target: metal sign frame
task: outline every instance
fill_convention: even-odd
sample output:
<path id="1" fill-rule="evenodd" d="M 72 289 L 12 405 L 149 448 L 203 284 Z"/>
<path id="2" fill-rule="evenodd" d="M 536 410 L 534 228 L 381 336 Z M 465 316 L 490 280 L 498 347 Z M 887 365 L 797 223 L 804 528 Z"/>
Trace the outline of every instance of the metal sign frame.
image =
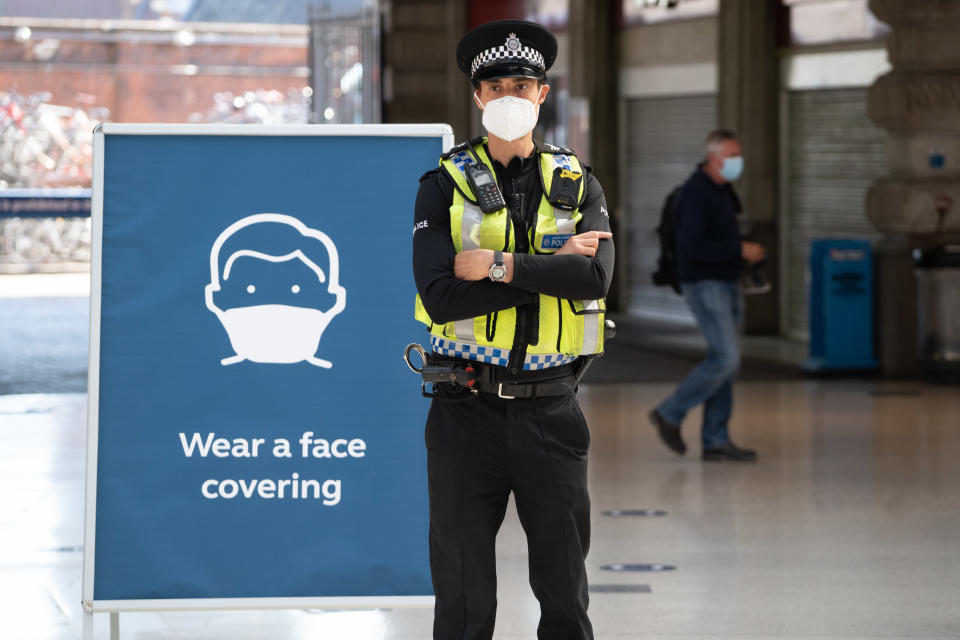
<path id="1" fill-rule="evenodd" d="M 84 611 L 83 638 L 92 637 L 92 613 L 111 612 L 111 639 L 118 636 L 117 614 L 121 612 L 177 610 L 298 609 L 318 609 L 424 607 L 433 606 L 433 596 L 361 596 L 339 597 L 160 599 L 148 600 L 94 600 L 94 584 L 99 418 L 100 346 L 103 239 L 105 135 L 336 136 L 427 137 L 440 137 L 443 151 L 452 147 L 454 140 L 452 128 L 447 124 L 383 125 L 237 125 L 119 124 L 105 123 L 96 128 L 94 134 L 94 177 L 92 189 L 92 237 L 86 471 L 82 589 L 82 604 Z"/>

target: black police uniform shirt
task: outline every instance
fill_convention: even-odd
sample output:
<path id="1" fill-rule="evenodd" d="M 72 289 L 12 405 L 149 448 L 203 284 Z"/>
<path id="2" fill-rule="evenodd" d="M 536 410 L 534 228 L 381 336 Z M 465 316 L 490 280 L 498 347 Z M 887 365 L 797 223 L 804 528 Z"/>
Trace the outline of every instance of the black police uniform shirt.
<path id="1" fill-rule="evenodd" d="M 611 283 L 614 265 L 614 245 L 612 239 L 600 240 L 596 256 L 587 259 L 579 255 L 527 254 L 530 238 L 543 192 L 539 174 L 539 159 L 536 151 L 528 158 L 514 157 L 506 167 L 494 160 L 493 165 L 512 219 L 516 239 L 513 279 L 509 284 L 495 283 L 486 278 L 478 281 L 461 280 L 454 276 L 455 249 L 451 238 L 449 209 L 455 188 L 450 178 L 439 168 L 429 171 L 422 177 L 416 202 L 413 244 L 413 265 L 415 281 L 425 308 L 434 322 L 441 323 L 465 319 L 517 306 L 519 312 L 535 317 L 540 293 L 562 298 L 591 300 L 605 297 Z M 585 199 L 580 209 L 582 217 L 576 228 L 577 234 L 592 230 L 610 231 L 603 189 L 586 167 Z"/>

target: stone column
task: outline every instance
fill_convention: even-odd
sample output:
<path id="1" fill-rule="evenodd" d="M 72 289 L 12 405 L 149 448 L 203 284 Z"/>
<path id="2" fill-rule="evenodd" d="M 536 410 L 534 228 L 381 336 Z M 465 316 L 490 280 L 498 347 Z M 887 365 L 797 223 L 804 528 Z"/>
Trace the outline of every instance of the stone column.
<path id="1" fill-rule="evenodd" d="M 779 285 L 778 261 L 779 245 L 777 198 L 778 160 L 778 69 L 775 51 L 776 17 L 776 3 L 765 0 L 721 0 L 718 22 L 718 122 L 721 127 L 731 129 L 737 134 L 742 144 L 745 163 L 744 175 L 735 186 L 742 201 L 750 239 L 762 243 L 770 253 L 770 263 L 767 270 L 774 288 L 769 294 L 747 297 L 743 329 L 750 334 L 775 334 L 779 332 Z"/>
<path id="2" fill-rule="evenodd" d="M 569 95 L 572 115 L 583 115 L 586 119 L 584 149 L 573 149 L 584 156 L 585 162 L 590 165 L 603 186 L 614 234 L 618 237 L 620 246 L 626 246 L 627 242 L 618 232 L 621 209 L 619 205 L 619 171 L 618 152 L 620 143 L 618 110 L 619 98 L 618 71 L 618 54 L 619 38 L 617 23 L 619 13 L 618 4 L 610 0 L 570 0 L 568 26 L 569 60 Z M 618 252 L 614 283 L 608 301 L 608 308 L 620 310 L 620 285 L 626 282 L 627 264 L 622 259 L 626 252 Z M 572 113 L 579 109 L 582 113 Z"/>
<path id="3" fill-rule="evenodd" d="M 871 11 L 893 28 L 886 45 L 893 70 L 877 79 L 868 94 L 868 115 L 889 133 L 887 153 L 888 175 L 875 182 L 867 196 L 868 219 L 886 235 L 877 248 L 877 302 L 879 354 L 884 373 L 895 377 L 916 373 L 916 289 L 912 271 L 911 250 L 960 240 L 960 32 L 960 1 L 870 0 Z"/>
<path id="4" fill-rule="evenodd" d="M 380 3 L 384 10 L 383 69 L 383 123 L 445 122 L 453 127 L 457 143 L 470 138 L 472 130 L 471 112 L 472 106 L 470 83 L 456 65 L 455 52 L 458 42 L 468 29 L 467 3 L 442 0 L 405 0 Z"/>

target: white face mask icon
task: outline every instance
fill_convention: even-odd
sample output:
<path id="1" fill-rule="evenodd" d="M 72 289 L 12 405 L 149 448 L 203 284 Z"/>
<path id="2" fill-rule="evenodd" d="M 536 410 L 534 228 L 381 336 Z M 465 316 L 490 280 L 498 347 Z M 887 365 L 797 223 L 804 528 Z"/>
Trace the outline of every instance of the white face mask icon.
<path id="1" fill-rule="evenodd" d="M 254 362 L 288 364 L 302 361 L 328 369 L 333 364 L 316 356 L 323 333 L 332 319 L 345 309 L 345 290 L 339 283 L 339 262 L 336 247 L 328 236 L 290 216 L 270 213 L 262 213 L 246 217 L 232 224 L 220 234 L 213 246 L 210 257 L 211 279 L 205 290 L 206 307 L 218 317 L 227 333 L 235 355 L 222 359 L 221 364 L 228 365 L 247 360 Z"/>

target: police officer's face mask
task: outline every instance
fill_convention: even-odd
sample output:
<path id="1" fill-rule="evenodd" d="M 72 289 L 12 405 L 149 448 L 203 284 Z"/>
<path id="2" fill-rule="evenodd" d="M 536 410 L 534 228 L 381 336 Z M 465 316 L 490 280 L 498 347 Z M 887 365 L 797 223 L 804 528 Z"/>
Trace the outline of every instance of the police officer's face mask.
<path id="1" fill-rule="evenodd" d="M 490 134 L 507 141 L 519 139 L 534 129 L 538 120 L 539 104 L 525 99 L 513 96 L 507 96 L 490 101 L 484 106 L 475 92 L 475 100 L 483 111 L 482 122 L 484 127 Z"/>

